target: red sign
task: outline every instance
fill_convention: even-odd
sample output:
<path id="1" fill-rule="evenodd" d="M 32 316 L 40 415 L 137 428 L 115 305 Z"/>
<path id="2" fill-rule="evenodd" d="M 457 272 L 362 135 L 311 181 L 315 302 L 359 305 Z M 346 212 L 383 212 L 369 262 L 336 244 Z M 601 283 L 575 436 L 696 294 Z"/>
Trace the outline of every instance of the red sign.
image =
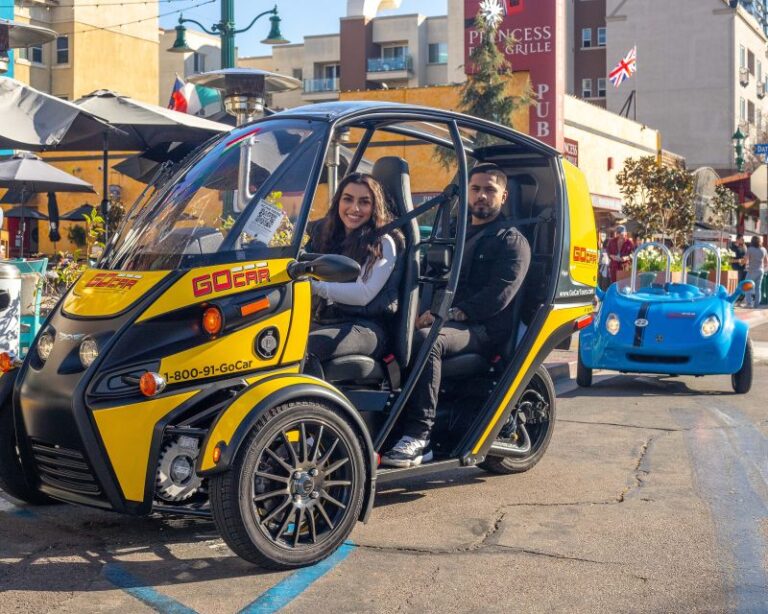
<path id="1" fill-rule="evenodd" d="M 498 28 L 496 43 L 511 65 L 513 70 L 529 72 L 536 100 L 530 111 L 530 134 L 560 151 L 563 151 L 563 103 L 566 79 L 565 70 L 565 0 L 499 0 L 506 3 L 506 13 Z M 475 27 L 475 17 L 480 5 L 480 0 L 464 0 L 465 38 L 465 65 L 467 73 L 471 72 L 470 54 L 481 39 L 483 33 Z"/>
<path id="2" fill-rule="evenodd" d="M 579 163 L 579 146 L 578 141 L 572 140 L 574 139 L 564 138 L 564 147 L 563 152 L 565 159 L 572 163 L 573 165 L 578 167 Z"/>

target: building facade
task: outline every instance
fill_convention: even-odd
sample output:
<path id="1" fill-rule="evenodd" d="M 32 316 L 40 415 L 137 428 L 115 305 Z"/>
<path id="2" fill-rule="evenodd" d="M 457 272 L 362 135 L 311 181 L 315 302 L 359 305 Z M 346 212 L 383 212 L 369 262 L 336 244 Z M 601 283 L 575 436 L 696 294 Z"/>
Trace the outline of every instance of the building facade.
<path id="1" fill-rule="evenodd" d="M 664 136 L 664 147 L 685 156 L 689 168 L 708 166 L 725 175 L 735 168 L 733 135 L 738 127 L 747 138 L 745 146 L 748 151 L 753 144 L 764 140 L 768 107 L 766 98 L 767 44 L 766 0 L 680 0 L 664 3 L 662 11 L 652 0 L 568 0 L 572 18 L 569 72 L 569 93 L 615 112 L 623 112 L 642 124 L 658 128 Z M 605 77 L 635 45 L 637 49 L 637 73 L 617 89 Z"/>
<path id="2" fill-rule="evenodd" d="M 6 7 L 2 16 L 20 22 L 46 27 L 58 33 L 57 40 L 44 45 L 11 51 L 12 60 L 8 75 L 41 91 L 72 101 L 98 89 L 111 89 L 145 102 L 158 103 L 158 0 L 96 3 L 92 0 L 25 0 L 12 3 L 14 8 Z M 71 194 L 61 193 L 57 195 L 60 212 L 64 213 L 86 203 L 97 206 L 101 200 L 102 172 L 102 152 L 64 152 L 52 151 L 42 154 L 47 162 L 92 184 L 97 194 Z M 26 254 L 41 253 L 51 255 L 59 251 L 72 251 L 81 246 L 69 239 L 71 229 L 83 229 L 83 222 L 62 222 L 60 227 L 61 240 L 55 244 L 48 239 L 48 222 L 27 221 L 24 244 Z M 111 194 L 125 204 L 131 204 L 145 186 L 111 169 L 107 180 Z M 10 236 L 9 255 L 17 254 L 18 219 L 5 218 L 4 225 Z M 46 194 L 34 195 L 28 206 L 47 214 Z M 112 167 L 127 156 L 123 153 L 110 152 L 109 163 Z"/>

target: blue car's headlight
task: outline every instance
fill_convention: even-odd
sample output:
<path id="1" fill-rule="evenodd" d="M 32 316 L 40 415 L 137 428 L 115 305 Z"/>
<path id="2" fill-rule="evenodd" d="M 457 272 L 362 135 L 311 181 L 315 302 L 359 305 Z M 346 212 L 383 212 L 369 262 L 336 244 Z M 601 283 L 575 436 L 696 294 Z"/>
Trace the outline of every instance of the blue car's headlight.
<path id="1" fill-rule="evenodd" d="M 711 315 L 705 319 L 702 323 L 701 328 L 701 333 L 703 337 L 709 337 L 713 335 L 718 331 L 720 327 L 720 322 L 716 315 Z"/>
<path id="2" fill-rule="evenodd" d="M 610 313 L 606 319 L 606 329 L 610 334 L 615 335 L 619 332 L 620 328 L 620 321 L 618 316 L 614 313 Z"/>

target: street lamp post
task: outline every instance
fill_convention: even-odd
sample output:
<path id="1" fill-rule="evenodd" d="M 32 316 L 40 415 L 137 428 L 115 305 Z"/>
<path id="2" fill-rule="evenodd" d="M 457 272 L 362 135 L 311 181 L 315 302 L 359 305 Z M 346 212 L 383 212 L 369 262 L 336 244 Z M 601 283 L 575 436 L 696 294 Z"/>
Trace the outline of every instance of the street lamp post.
<path id="1" fill-rule="evenodd" d="M 736 167 L 739 172 L 743 172 L 745 163 L 744 154 L 744 144 L 745 136 L 738 127 L 736 131 L 732 136 L 732 140 L 734 144 L 735 159 Z M 743 234 L 744 226 L 744 215 L 742 207 L 744 202 L 744 185 L 743 179 L 739 181 L 739 210 L 737 222 L 737 231 Z"/>
<path id="2" fill-rule="evenodd" d="M 235 29 L 234 12 L 234 0 L 221 0 L 221 18 L 219 22 L 213 25 L 210 30 L 197 21 L 180 16 L 176 28 L 176 39 L 169 52 L 185 53 L 195 51 L 186 44 L 186 29 L 183 23 L 193 23 L 207 33 L 213 35 L 219 34 L 221 41 L 221 68 L 235 68 L 235 35 L 249 31 L 257 20 L 267 15 L 271 15 L 270 20 L 271 24 L 270 31 L 266 38 L 261 41 L 262 44 L 273 45 L 285 44 L 289 42 L 281 34 L 279 25 L 280 19 L 276 6 L 272 9 L 258 14 L 247 27 L 240 29 Z"/>

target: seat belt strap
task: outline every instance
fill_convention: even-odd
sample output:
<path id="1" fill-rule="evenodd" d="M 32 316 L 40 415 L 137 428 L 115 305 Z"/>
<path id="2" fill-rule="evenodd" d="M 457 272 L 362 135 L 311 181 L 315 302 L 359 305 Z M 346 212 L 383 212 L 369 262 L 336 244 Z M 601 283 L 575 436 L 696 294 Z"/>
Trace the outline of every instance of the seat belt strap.
<path id="1" fill-rule="evenodd" d="M 378 229 L 376 235 L 382 236 L 392 231 L 405 225 L 418 216 L 434 207 L 447 202 L 458 194 L 458 187 L 451 183 L 442 193 L 423 203 L 417 207 Z"/>
<path id="2" fill-rule="evenodd" d="M 401 383 L 401 371 L 398 363 L 393 353 L 382 358 L 386 366 L 387 374 L 391 390 L 396 390 L 400 389 Z"/>

